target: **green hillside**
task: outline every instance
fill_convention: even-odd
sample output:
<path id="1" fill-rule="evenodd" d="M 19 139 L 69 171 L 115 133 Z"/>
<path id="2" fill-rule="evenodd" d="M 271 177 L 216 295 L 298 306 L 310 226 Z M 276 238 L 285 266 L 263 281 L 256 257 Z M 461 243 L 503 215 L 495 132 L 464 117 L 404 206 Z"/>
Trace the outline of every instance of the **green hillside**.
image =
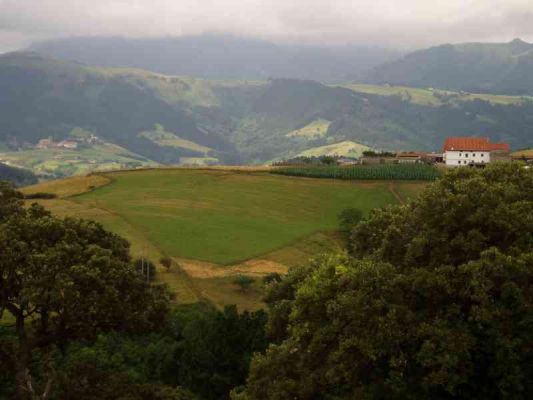
<path id="1" fill-rule="evenodd" d="M 187 304 L 205 297 L 217 305 L 235 304 L 248 309 L 261 307 L 261 291 L 240 292 L 231 281 L 235 275 L 243 274 L 258 277 L 274 272 L 285 273 L 288 268 L 319 254 L 340 249 L 339 239 L 335 231 L 338 225 L 337 216 L 345 207 L 357 207 L 367 214 L 373 208 L 396 203 L 417 194 L 426 183 L 390 182 L 343 182 L 321 179 L 302 179 L 269 174 L 258 169 L 232 170 L 228 169 L 158 169 L 94 174 L 46 182 L 23 189 L 26 194 L 39 192 L 54 193 L 58 198 L 36 201 L 60 216 L 73 216 L 97 220 L 107 228 L 129 240 L 133 257 L 146 257 L 157 263 L 163 255 L 172 257 L 177 264 L 168 272 L 160 266 L 157 279 L 168 284 L 180 301 Z"/>
<path id="2" fill-rule="evenodd" d="M 337 156 L 352 157 L 357 158 L 361 156 L 363 152 L 371 149 L 367 146 L 365 146 L 352 141 L 343 141 L 343 142 L 327 145 L 317 147 L 306 150 L 298 154 L 298 156 L 307 157 L 333 156 Z"/>
<path id="3" fill-rule="evenodd" d="M 75 132 L 88 132 L 143 158 L 164 164 L 249 164 L 290 157 L 310 149 L 348 141 L 375 148 L 390 150 L 435 150 L 440 148 L 445 137 L 463 135 L 489 136 L 493 141 L 508 141 L 513 148 L 531 147 L 533 139 L 530 130 L 533 113 L 533 102 L 527 99 L 481 95 L 456 97 L 450 95 L 402 88 L 400 94 L 358 86 L 334 87 L 311 81 L 276 79 L 263 82 L 249 81 L 210 81 L 192 78 L 162 75 L 140 70 L 98 68 L 49 59 L 34 53 L 11 53 L 0 56 L 0 147 L 3 153 L 28 151 L 41 139 L 51 137 L 56 141 L 72 137 Z"/>
<path id="4" fill-rule="evenodd" d="M 389 85 L 373 85 L 369 84 L 347 83 L 338 86 L 347 88 L 359 93 L 374 94 L 384 96 L 397 96 L 405 100 L 415 104 L 429 106 L 441 106 L 447 104 L 455 104 L 460 106 L 462 102 L 478 100 L 485 101 L 493 104 L 510 105 L 520 105 L 526 101 L 533 99 L 531 97 L 489 94 L 485 93 L 471 93 L 425 88 L 418 88 L 405 86 Z"/>
<path id="5" fill-rule="evenodd" d="M 94 171 L 100 171 L 127 168 L 133 168 L 159 165 L 150 160 L 131 152 L 120 146 L 108 143 L 102 143 L 93 146 L 76 149 L 53 148 L 43 149 L 29 149 L 16 151 L 0 152 L 0 160 L 4 161 L 16 166 L 30 170 L 42 178 L 58 178 L 66 176 L 84 174 Z"/>
<path id="6" fill-rule="evenodd" d="M 366 77 L 369 82 L 381 84 L 387 83 L 397 85 L 456 90 L 461 90 L 474 93 L 494 93 L 516 95 L 533 95 L 533 44 L 516 39 L 508 43 L 471 43 L 452 45 L 444 45 L 414 52 L 405 56 L 401 59 L 376 68 Z"/>

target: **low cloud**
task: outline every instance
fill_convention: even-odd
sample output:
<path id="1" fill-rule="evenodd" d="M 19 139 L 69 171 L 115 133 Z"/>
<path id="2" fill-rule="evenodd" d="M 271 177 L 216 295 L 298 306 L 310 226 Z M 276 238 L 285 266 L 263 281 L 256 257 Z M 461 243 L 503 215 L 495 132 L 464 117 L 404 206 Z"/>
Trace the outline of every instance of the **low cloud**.
<path id="1" fill-rule="evenodd" d="M 322 44 L 337 44 L 354 43 L 390 47 L 413 48 L 448 42 L 475 41 L 506 41 L 516 37 L 533 41 L 533 3 L 528 0 L 264 0 L 0 0 L 0 50 L 6 51 L 26 46 L 33 41 L 67 36 L 114 36 L 137 37 L 175 36 L 222 32 L 273 40 Z"/>

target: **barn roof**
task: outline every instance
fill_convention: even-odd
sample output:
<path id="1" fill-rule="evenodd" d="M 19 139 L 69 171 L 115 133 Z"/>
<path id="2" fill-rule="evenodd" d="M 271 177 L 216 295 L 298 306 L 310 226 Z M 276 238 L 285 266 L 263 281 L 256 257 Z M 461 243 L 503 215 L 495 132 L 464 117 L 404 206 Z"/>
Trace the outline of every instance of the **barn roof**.
<path id="1" fill-rule="evenodd" d="M 506 143 L 490 143 L 489 138 L 483 137 L 450 137 L 445 140 L 443 151 L 510 151 L 510 146 Z"/>

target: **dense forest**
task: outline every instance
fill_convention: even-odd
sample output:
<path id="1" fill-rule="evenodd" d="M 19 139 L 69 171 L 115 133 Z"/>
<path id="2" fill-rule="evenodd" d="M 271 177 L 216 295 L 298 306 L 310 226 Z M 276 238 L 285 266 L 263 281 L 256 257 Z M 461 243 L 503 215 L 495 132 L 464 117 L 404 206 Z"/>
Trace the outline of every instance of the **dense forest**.
<path id="1" fill-rule="evenodd" d="M 166 286 L 146 281 L 129 255 L 128 242 L 91 221 L 55 217 L 38 205 L 23 208 L 22 195 L 6 183 L 0 184 L 0 329 L 0 399 L 129 399 L 186 400 L 355 399 L 528 399 L 533 391 L 533 219 L 533 172 L 516 162 L 478 169 L 457 169 L 447 173 L 408 204 L 377 209 L 364 218 L 357 209 L 341 213 L 340 221 L 347 251 L 340 254 L 326 254 L 290 270 L 286 276 L 272 275 L 267 281 L 266 311 L 240 313 L 232 306 L 219 311 L 207 303 L 176 307 Z"/>

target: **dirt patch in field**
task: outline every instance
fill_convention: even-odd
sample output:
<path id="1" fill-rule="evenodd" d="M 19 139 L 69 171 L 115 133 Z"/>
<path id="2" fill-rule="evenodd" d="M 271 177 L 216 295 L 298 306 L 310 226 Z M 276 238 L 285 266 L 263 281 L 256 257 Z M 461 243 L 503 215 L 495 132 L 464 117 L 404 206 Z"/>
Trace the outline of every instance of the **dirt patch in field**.
<path id="1" fill-rule="evenodd" d="M 284 274 L 288 272 L 288 267 L 275 261 L 260 259 L 253 259 L 237 264 L 229 266 L 224 266 L 207 262 L 195 260 L 179 258 L 173 258 L 180 266 L 183 271 L 193 278 L 219 278 L 243 274 L 253 276 L 262 276 L 274 272 Z"/>

